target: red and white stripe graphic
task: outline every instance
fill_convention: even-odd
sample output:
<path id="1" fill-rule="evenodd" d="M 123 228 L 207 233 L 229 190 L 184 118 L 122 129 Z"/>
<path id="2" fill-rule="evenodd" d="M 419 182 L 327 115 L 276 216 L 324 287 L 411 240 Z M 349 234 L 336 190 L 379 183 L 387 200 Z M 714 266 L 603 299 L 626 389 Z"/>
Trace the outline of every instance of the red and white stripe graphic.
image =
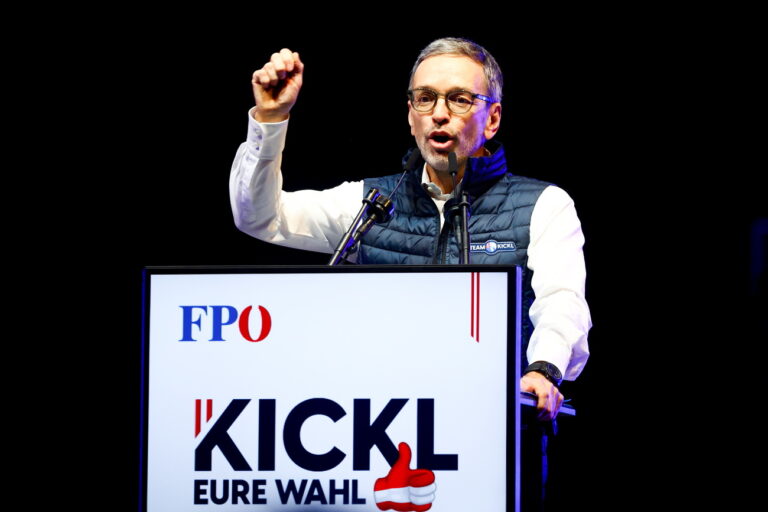
<path id="1" fill-rule="evenodd" d="M 202 399 L 195 399 L 195 437 L 197 437 L 201 431 L 202 404 Z M 206 404 L 205 419 L 206 423 L 211 420 L 212 414 L 212 399 L 206 399 Z"/>
<path id="2" fill-rule="evenodd" d="M 471 275 L 471 335 L 478 343 L 480 340 L 480 273 L 474 271 Z"/>
<path id="3" fill-rule="evenodd" d="M 435 498 L 436 485 L 434 473 L 430 470 L 418 469 L 410 470 L 411 450 L 407 443 L 399 443 L 399 455 L 397 460 L 386 477 L 377 479 L 374 488 L 374 497 L 377 507 L 381 510 L 394 510 L 400 512 L 422 512 L 430 509 Z"/>

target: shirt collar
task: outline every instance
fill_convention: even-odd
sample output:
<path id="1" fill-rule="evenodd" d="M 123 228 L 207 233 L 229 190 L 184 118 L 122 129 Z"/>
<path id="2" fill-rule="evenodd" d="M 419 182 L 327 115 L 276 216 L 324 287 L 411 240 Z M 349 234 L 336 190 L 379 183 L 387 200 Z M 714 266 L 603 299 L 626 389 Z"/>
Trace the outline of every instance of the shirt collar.
<path id="1" fill-rule="evenodd" d="M 429 179 L 429 175 L 427 171 L 426 162 L 423 167 L 421 184 L 423 189 L 434 199 L 446 201 L 452 197 L 452 195 L 443 193 L 440 187 Z"/>

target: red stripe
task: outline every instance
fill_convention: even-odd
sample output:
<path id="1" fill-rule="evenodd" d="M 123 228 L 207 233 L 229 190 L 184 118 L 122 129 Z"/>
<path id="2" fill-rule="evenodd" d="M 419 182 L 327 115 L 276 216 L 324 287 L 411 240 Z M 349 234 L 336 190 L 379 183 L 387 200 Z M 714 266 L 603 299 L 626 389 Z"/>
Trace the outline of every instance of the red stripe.
<path id="1" fill-rule="evenodd" d="M 480 338 L 480 275 L 481 274 L 477 273 L 477 310 L 476 319 L 477 323 L 476 330 L 476 340 L 479 344 Z"/>
<path id="2" fill-rule="evenodd" d="M 475 318 L 474 314 L 475 302 L 475 273 L 471 273 L 471 336 L 474 337 L 474 326 Z"/>
<path id="3" fill-rule="evenodd" d="M 381 510 L 393 510 L 401 512 L 423 512 L 431 509 L 432 503 L 421 505 L 416 505 L 409 503 L 402 503 L 387 501 L 384 502 L 376 503 L 377 507 Z"/>
<path id="4" fill-rule="evenodd" d="M 195 403 L 195 438 L 199 435 L 201 428 L 200 429 L 201 419 L 201 400 L 196 398 Z"/>
<path id="5" fill-rule="evenodd" d="M 212 399 L 207 399 L 206 422 L 210 421 L 211 417 L 212 417 Z"/>

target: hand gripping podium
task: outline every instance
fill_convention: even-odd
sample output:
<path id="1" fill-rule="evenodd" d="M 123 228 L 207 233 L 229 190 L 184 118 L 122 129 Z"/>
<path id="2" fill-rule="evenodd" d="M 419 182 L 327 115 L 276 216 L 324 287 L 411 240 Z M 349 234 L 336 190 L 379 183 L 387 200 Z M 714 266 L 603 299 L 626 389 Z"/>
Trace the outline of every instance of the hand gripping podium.
<path id="1" fill-rule="evenodd" d="M 506 512 L 519 510 L 520 354 L 521 269 L 514 266 L 346 266 L 330 267 L 154 267 L 144 269 L 144 338 L 141 509 L 150 512 L 243 510 L 288 511 L 348 511 L 409 510 Z"/>

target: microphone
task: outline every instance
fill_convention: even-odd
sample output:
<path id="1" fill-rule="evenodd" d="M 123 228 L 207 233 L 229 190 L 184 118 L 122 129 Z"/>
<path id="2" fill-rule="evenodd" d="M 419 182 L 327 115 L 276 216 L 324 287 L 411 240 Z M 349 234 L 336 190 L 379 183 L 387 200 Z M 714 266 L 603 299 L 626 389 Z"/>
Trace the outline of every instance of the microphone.
<path id="1" fill-rule="evenodd" d="M 363 205 L 354 220 L 337 246 L 328 264 L 330 267 L 338 264 L 342 259 L 345 253 L 359 241 L 367 232 L 375 222 L 388 222 L 394 213 L 394 204 L 390 198 L 381 194 L 377 188 L 371 188 L 363 201 Z M 403 172 L 391 193 L 393 196 L 408 172 L 414 170 L 421 155 L 415 148 L 411 153 L 404 167 Z M 363 215 L 367 216 L 364 221 L 360 223 Z"/>
<path id="2" fill-rule="evenodd" d="M 456 197 L 456 175 L 458 171 L 458 163 L 456 155 L 454 151 L 451 151 L 448 155 L 448 170 L 452 177 L 453 183 L 453 196 Z"/>
<path id="3" fill-rule="evenodd" d="M 414 149 L 411 153 L 406 163 L 402 174 L 396 185 L 390 195 L 393 196 L 395 192 L 399 187 L 408 172 L 415 170 L 416 166 L 421 155 L 418 149 Z"/>
<path id="4" fill-rule="evenodd" d="M 376 191 L 373 200 L 367 198 L 363 201 L 368 205 L 366 212 L 368 216 L 358 228 L 355 233 L 354 240 L 359 240 L 371 227 L 376 222 L 386 222 L 391 219 L 394 209 L 394 204 L 388 197 L 378 193 L 377 189 L 371 189 L 371 191 Z"/>
<path id="5" fill-rule="evenodd" d="M 458 214 L 459 200 L 459 196 L 457 190 L 456 177 L 458 170 L 458 163 L 456 155 L 454 151 L 451 151 L 448 155 L 448 170 L 452 178 L 452 183 L 453 187 L 451 197 L 446 202 L 444 206 L 444 218 L 450 223 L 455 224 L 455 218 Z"/>
<path id="6" fill-rule="evenodd" d="M 394 213 L 394 204 L 391 199 L 407 174 L 415 169 L 421 155 L 416 148 L 410 154 L 403 171 L 396 185 L 388 197 L 378 193 L 371 202 L 370 196 L 362 201 L 370 206 L 366 211 L 368 216 L 363 222 L 357 230 L 354 238 L 357 240 L 366 233 L 375 222 L 381 223 L 389 221 Z"/>
<path id="7" fill-rule="evenodd" d="M 452 177 L 453 186 L 452 197 L 444 204 L 444 216 L 447 222 L 452 222 L 459 249 L 459 264 L 469 264 L 469 250 L 468 219 L 470 212 L 469 196 L 464 191 L 459 192 L 456 182 L 456 177 L 458 170 L 458 164 L 455 152 L 448 153 L 448 170 Z"/>
<path id="8" fill-rule="evenodd" d="M 414 148 L 410 154 L 406 164 L 404 168 L 406 170 L 414 170 L 418 161 L 421 156 L 419 149 Z"/>

